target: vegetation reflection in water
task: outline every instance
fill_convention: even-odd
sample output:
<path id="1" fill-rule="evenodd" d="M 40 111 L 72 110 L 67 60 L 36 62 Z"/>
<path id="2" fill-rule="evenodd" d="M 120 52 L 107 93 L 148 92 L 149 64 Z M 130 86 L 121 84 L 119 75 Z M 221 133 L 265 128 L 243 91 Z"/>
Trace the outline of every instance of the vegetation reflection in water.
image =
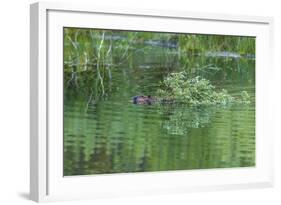
<path id="1" fill-rule="evenodd" d="M 205 35 L 120 31 L 70 28 L 64 28 L 64 172 L 64 176 L 133 172 L 239 167 L 255 166 L 255 39 L 251 37 Z M 204 104 L 193 105 L 182 103 L 142 105 L 136 105 L 132 103 L 132 97 L 136 95 L 150 95 L 158 97 L 161 84 L 170 74 L 184 72 L 192 79 L 198 76 L 209 81 L 218 91 L 224 89 L 230 96 L 239 99 L 242 91 L 246 91 L 250 98 L 248 103 Z"/>

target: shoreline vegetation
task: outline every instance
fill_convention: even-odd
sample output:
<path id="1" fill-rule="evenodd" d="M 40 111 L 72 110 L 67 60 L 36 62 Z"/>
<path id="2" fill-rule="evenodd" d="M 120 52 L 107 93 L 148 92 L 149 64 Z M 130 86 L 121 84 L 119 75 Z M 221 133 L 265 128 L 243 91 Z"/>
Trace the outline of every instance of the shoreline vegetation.
<path id="1" fill-rule="evenodd" d="M 229 59 L 239 59 L 240 57 L 255 58 L 255 37 L 249 37 L 230 36 L 214 35 L 186 34 L 147 32 L 133 32 L 75 28 L 64 28 L 64 85 L 66 90 L 71 90 L 85 96 L 87 106 L 90 101 L 98 101 L 106 98 L 114 92 L 114 88 L 111 83 L 115 72 L 122 72 L 127 77 L 130 72 L 127 67 L 117 71 L 116 68 L 124 64 L 132 64 L 132 56 L 140 52 L 144 53 L 152 47 L 156 47 L 163 50 L 167 62 L 163 62 L 166 67 L 166 76 L 162 77 L 161 88 L 155 91 L 160 97 L 169 98 L 192 105 L 209 104 L 243 103 L 246 104 L 250 103 L 248 93 L 242 90 L 240 99 L 232 97 L 225 88 L 218 92 L 211 81 L 203 77 L 197 77 L 204 73 L 210 73 L 230 68 L 219 68 L 211 64 L 205 64 L 203 59 L 201 63 L 191 60 L 196 56 L 202 59 L 213 57 L 223 57 Z M 182 67 L 180 71 L 173 68 Z"/>

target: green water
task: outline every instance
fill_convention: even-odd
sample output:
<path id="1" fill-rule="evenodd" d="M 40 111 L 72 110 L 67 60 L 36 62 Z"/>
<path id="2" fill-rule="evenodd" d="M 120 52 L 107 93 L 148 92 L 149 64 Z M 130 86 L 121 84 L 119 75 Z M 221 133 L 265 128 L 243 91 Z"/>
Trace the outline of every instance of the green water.
<path id="1" fill-rule="evenodd" d="M 160 48 L 151 47 L 149 51 L 144 53 L 136 52 L 125 62 L 121 65 L 115 66 L 112 70 L 112 78 L 109 86 L 111 93 L 102 99 L 96 100 L 91 93 L 86 95 L 66 87 L 64 91 L 64 175 L 89 175 L 94 174 L 178 170 L 217 168 L 242 167 L 255 166 L 255 60 L 250 58 L 244 58 L 189 56 L 194 65 L 210 65 L 221 68 L 217 70 L 202 71 L 198 74 L 208 79 L 219 89 L 225 88 L 231 95 L 236 96 L 244 89 L 251 95 L 251 105 L 236 104 L 224 106 L 199 106 L 195 107 L 175 104 L 167 105 L 134 105 L 131 100 L 134 95 L 155 95 L 160 82 L 169 72 L 182 70 L 181 63 L 172 49 L 169 55 Z"/>

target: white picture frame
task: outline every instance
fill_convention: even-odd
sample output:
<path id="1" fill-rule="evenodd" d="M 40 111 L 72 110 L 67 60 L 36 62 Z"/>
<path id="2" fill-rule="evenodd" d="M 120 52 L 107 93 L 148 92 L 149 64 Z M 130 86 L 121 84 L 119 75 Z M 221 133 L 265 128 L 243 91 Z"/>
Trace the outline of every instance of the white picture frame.
<path id="1" fill-rule="evenodd" d="M 30 24 L 30 126 L 30 199 L 39 202 L 44 201 L 65 200 L 149 194 L 217 190 L 260 187 L 273 187 L 273 136 L 270 126 L 271 113 L 266 109 L 270 104 L 267 97 L 270 86 L 270 74 L 272 70 L 273 30 L 273 19 L 269 17 L 248 16 L 178 11 L 163 11 L 117 8 L 98 8 L 94 5 L 66 3 L 55 3 L 40 2 L 31 5 Z M 257 36 L 256 60 L 256 166 L 252 168 L 221 169 L 176 171 L 170 172 L 156 172 L 68 177 L 62 177 L 62 111 L 62 70 L 56 68 L 62 67 L 62 30 L 63 26 L 71 26 L 119 29 L 160 31 L 173 31 L 201 33 Z"/>

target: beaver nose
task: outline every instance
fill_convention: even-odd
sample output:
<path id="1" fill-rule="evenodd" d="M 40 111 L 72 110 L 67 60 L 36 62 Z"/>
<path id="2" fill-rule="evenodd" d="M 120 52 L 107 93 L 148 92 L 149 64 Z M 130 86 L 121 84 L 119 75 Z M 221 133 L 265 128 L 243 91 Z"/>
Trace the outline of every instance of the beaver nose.
<path id="1" fill-rule="evenodd" d="M 137 104 L 138 96 L 134 96 L 133 99 L 133 103 L 136 104 Z"/>

